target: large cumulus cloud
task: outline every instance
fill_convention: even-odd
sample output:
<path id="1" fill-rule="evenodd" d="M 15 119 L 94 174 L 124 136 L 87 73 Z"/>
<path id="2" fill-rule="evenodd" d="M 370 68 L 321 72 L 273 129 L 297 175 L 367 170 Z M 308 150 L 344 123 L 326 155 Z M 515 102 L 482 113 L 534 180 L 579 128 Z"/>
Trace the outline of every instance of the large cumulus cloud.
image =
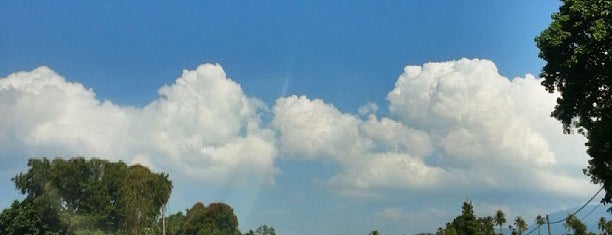
<path id="1" fill-rule="evenodd" d="M 142 108 L 117 106 L 109 101 L 99 101 L 91 89 L 85 89 L 81 84 L 68 82 L 49 68 L 41 67 L 29 72 L 18 72 L 0 80 L 0 148 L 4 150 L 0 154 L 2 160 L 17 160 L 32 156 L 67 157 L 78 155 L 104 158 L 148 165 L 154 168 L 188 175 L 200 181 L 219 183 L 229 180 L 236 181 L 252 179 L 273 183 L 275 171 L 274 160 L 276 153 L 272 131 L 261 127 L 258 111 L 264 105 L 256 99 L 245 96 L 240 86 L 228 78 L 220 65 L 204 64 L 193 71 L 185 70 L 175 83 L 158 90 L 161 97 Z"/>
<path id="2" fill-rule="evenodd" d="M 335 188 L 351 193 L 371 192 L 373 188 L 397 188 L 404 189 L 417 188 L 438 189 L 450 186 L 477 189 L 483 188 L 512 190 L 541 189 L 547 192 L 573 195 L 591 191 L 592 185 L 578 173 L 585 157 L 583 137 L 562 135 L 559 123 L 549 116 L 555 104 L 556 94 L 549 94 L 539 85 L 540 81 L 529 74 L 523 78 L 508 79 L 499 74 L 493 62 L 486 60 L 462 60 L 439 63 L 428 63 L 421 66 L 407 66 L 387 97 L 390 116 L 379 118 L 369 110 L 376 110 L 376 105 L 368 104 L 358 111 L 364 118 L 348 113 L 342 113 L 331 105 L 320 100 L 293 96 L 279 99 L 274 108 L 274 126 L 279 132 L 280 151 L 284 154 L 307 159 L 320 158 L 336 159 L 342 170 L 328 181 Z"/>
<path id="3" fill-rule="evenodd" d="M 175 83 L 161 88 L 157 99 L 143 107 L 128 107 L 98 100 L 92 90 L 66 80 L 47 67 L 41 67 L 29 72 L 18 72 L 0 80 L 0 156 L 3 161 L 25 160 L 29 156 L 66 157 L 80 155 L 136 162 L 201 181 L 223 184 L 229 181 L 250 182 L 254 180 L 271 184 L 279 171 L 274 165 L 277 158 L 310 161 L 325 161 L 337 163 L 340 170 L 324 181 L 342 193 L 369 195 L 376 189 L 406 189 L 432 191 L 460 187 L 465 190 L 507 190 L 536 189 L 551 193 L 574 196 L 589 191 L 593 186 L 578 172 L 586 163 L 582 136 L 562 134 L 560 124 L 549 115 L 555 104 L 556 94 L 549 94 L 539 85 L 540 81 L 529 74 L 523 78 L 508 79 L 500 75 L 491 60 L 461 60 L 406 67 L 393 88 L 387 95 L 389 116 L 377 116 L 378 105 L 370 103 L 360 108 L 357 114 L 342 112 L 328 102 L 304 96 L 291 96 L 278 98 L 271 111 L 260 100 L 245 95 L 239 84 L 229 79 L 220 65 L 204 64 L 193 70 L 185 70 Z M 262 123 L 261 115 L 272 115 L 271 123 Z"/>

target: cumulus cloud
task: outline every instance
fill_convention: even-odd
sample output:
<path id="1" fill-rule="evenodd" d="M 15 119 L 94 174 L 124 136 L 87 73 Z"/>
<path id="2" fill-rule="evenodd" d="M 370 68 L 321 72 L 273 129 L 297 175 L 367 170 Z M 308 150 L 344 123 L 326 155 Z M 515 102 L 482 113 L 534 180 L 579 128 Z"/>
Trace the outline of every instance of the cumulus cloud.
<path id="1" fill-rule="evenodd" d="M 187 70 L 172 84 L 159 88 L 159 97 L 144 107 L 128 107 L 98 100 L 92 90 L 65 79 L 47 67 L 41 67 L 29 72 L 18 72 L 0 80 L 0 160 L 23 160 L 30 156 L 67 157 L 79 155 L 105 158 L 146 165 L 156 169 L 182 174 L 200 181 L 219 183 L 256 180 L 272 184 L 278 171 L 274 161 L 280 158 L 336 162 L 340 170 L 324 181 L 342 193 L 370 196 L 379 189 L 404 189 L 435 190 L 460 187 L 467 190 L 497 189 L 516 190 L 537 188 L 546 192 L 574 195 L 591 191 L 592 186 L 577 170 L 586 164 L 583 137 L 563 135 L 559 123 L 549 115 L 555 104 L 556 94 L 549 94 L 539 85 L 540 81 L 529 74 L 522 78 L 509 79 L 500 75 L 491 60 L 461 60 L 406 67 L 387 96 L 389 117 L 377 117 L 378 104 L 369 103 L 359 108 L 356 114 L 341 112 L 330 103 L 304 96 L 281 97 L 273 104 L 271 123 L 264 123 L 259 116 L 270 114 L 265 104 L 255 98 L 246 96 L 239 85 L 227 77 L 220 65 L 204 64 L 193 70 Z"/>
<path id="2" fill-rule="evenodd" d="M 351 194 L 366 194 L 375 188 L 418 188 L 435 189 L 450 186 L 468 188 L 516 189 L 537 188 L 554 193 L 573 195 L 591 191 L 592 185 L 573 168 L 573 172 L 566 169 L 578 165 L 574 159 L 585 159 L 583 137 L 562 135 L 559 122 L 550 117 L 557 95 L 547 93 L 540 85 L 540 80 L 528 74 L 523 78 L 508 79 L 499 74 L 494 63 L 487 60 L 462 60 L 439 63 L 428 63 L 421 66 L 407 66 L 387 97 L 390 116 L 381 118 L 375 116 L 376 105 L 369 104 L 359 108 L 359 113 L 364 119 L 349 113 L 343 113 L 331 105 L 320 100 L 293 96 L 279 99 L 274 107 L 274 126 L 279 132 L 279 148 L 283 155 L 307 159 L 319 158 L 336 160 L 342 170 L 328 180 L 335 188 Z"/>
<path id="3" fill-rule="evenodd" d="M 0 154 L 0 158 L 14 160 L 35 156 L 62 157 L 82 156 L 103 158 L 141 164 L 167 171 L 190 175 L 201 181 L 220 183 L 226 180 L 255 179 L 272 183 L 275 175 L 274 159 L 276 155 L 272 130 L 262 128 L 258 110 L 264 107 L 263 103 L 244 94 L 240 86 L 227 77 L 220 65 L 205 64 L 192 71 L 185 70 L 175 83 L 159 89 L 160 97 L 142 108 L 118 106 L 108 101 L 99 101 L 92 90 L 84 88 L 81 84 L 69 82 L 49 68 L 41 67 L 29 72 L 18 72 L 0 80 L 0 147 L 4 150 Z"/>

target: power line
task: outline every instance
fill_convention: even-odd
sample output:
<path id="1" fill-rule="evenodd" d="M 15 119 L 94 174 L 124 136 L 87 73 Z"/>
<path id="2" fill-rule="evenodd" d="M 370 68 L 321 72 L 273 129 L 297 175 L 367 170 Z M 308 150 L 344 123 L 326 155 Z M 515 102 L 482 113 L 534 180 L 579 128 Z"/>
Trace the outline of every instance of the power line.
<path id="1" fill-rule="evenodd" d="M 587 206 L 603 189 L 604 187 L 602 186 L 585 204 L 573 213 L 564 218 L 564 219 L 550 223 L 548 224 L 553 224 L 560 223 L 565 221 L 570 217 L 577 214 L 579 212 Z M 524 235 L 528 235 L 534 232 L 542 226 L 544 224 L 540 224 L 542 225 L 539 225 Z M 591 214 L 601 203 L 600 203 L 588 213 L 584 216 L 582 220 L 583 220 Z"/>
<path id="2" fill-rule="evenodd" d="M 581 219 L 584 220 L 593 212 L 602 204 L 600 203 L 598 204 Z"/>
<path id="3" fill-rule="evenodd" d="M 570 217 L 575 215 L 580 211 L 586 207 L 604 188 L 603 185 L 585 204 L 573 213 L 564 218 L 564 219 L 550 223 L 551 224 L 553 224 L 560 223 L 565 221 Z"/>

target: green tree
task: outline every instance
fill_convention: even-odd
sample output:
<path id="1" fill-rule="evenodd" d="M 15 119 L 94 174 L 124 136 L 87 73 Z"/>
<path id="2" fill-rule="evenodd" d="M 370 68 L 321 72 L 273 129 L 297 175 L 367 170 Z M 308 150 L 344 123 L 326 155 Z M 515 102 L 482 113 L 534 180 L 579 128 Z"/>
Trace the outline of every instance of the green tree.
<path id="1" fill-rule="evenodd" d="M 32 207 L 37 213 L 40 220 L 44 225 L 40 233 L 68 233 L 68 224 L 59 216 L 62 208 L 59 192 L 51 180 L 52 175 L 51 171 L 52 167 L 50 161 L 46 159 L 30 159 L 28 162 L 29 169 L 27 173 L 21 173 L 12 178 L 16 187 L 22 194 L 26 194 L 25 198 L 21 203 L 28 207 Z"/>
<path id="2" fill-rule="evenodd" d="M 567 229 L 571 229 L 572 230 L 574 235 L 587 235 L 587 229 L 586 225 L 579 220 L 575 215 L 569 215 L 564 223 L 564 225 Z"/>
<path id="3" fill-rule="evenodd" d="M 166 234 L 169 235 L 178 235 L 182 234 L 182 228 L 186 217 L 183 213 L 179 211 L 175 214 L 166 217 Z"/>
<path id="4" fill-rule="evenodd" d="M 489 216 L 485 217 L 478 218 L 479 226 L 480 224 L 479 231 L 484 235 L 494 235 L 494 222 L 493 217 Z"/>
<path id="5" fill-rule="evenodd" d="M 268 226 L 264 224 L 264 225 L 259 226 L 256 230 L 254 234 L 257 235 L 276 235 L 275 229 L 271 226 Z"/>
<path id="6" fill-rule="evenodd" d="M 515 225 L 519 235 L 520 235 L 527 230 L 527 225 L 525 220 L 520 216 L 518 216 L 514 221 L 514 225 Z"/>
<path id="7" fill-rule="evenodd" d="M 204 232 L 204 223 L 206 215 L 206 207 L 201 202 L 197 202 L 190 208 L 192 209 L 187 210 L 186 217 L 183 224 L 182 233 L 184 235 L 199 234 Z"/>
<path id="8" fill-rule="evenodd" d="M 156 218 L 160 213 L 160 209 L 169 198 L 171 187 L 172 187 L 167 174 L 152 174 L 148 168 L 140 165 L 134 165 L 129 167 L 120 191 L 122 195 L 121 200 L 122 205 L 125 209 L 125 215 L 126 229 L 129 234 L 141 234 L 142 229 L 156 224 Z"/>
<path id="9" fill-rule="evenodd" d="M 238 225 L 239 225 L 237 217 L 233 212 L 232 207 L 224 203 L 211 203 L 207 208 L 205 213 L 207 218 L 207 221 L 211 221 L 213 226 L 215 230 L 218 230 L 221 234 L 234 235 L 239 235 Z"/>
<path id="10" fill-rule="evenodd" d="M 545 223 L 544 221 L 544 217 L 542 217 L 539 213 L 536 217 L 535 221 L 538 226 L 538 235 L 541 235 L 541 226 Z"/>
<path id="11" fill-rule="evenodd" d="M 505 214 L 501 210 L 497 210 L 495 216 L 494 221 L 495 219 L 495 224 L 497 224 L 498 225 L 500 230 L 500 234 L 504 234 L 503 233 L 502 227 L 506 222 Z"/>
<path id="12" fill-rule="evenodd" d="M 238 220 L 232 209 L 229 205 L 222 203 L 212 203 L 207 207 L 200 202 L 196 202 L 187 212 L 183 225 L 182 234 L 187 235 L 214 235 L 218 234 L 225 235 L 239 235 L 240 233 L 238 229 Z"/>
<path id="13" fill-rule="evenodd" d="M 66 160 L 57 158 L 50 162 L 47 158 L 39 159 L 29 159 L 28 164 L 28 172 L 20 173 L 13 178 L 16 188 L 25 195 L 25 199 L 20 203 L 33 207 L 44 225 L 44 229 L 41 233 L 53 232 L 63 234 L 118 233 L 116 232 L 135 234 L 154 232 L 159 228 L 155 220 L 159 214 L 159 208 L 168 200 L 172 186 L 167 174 L 154 174 L 145 167 L 139 166 L 128 167 L 124 162 L 110 162 L 105 160 L 95 159 L 88 160 L 79 157 Z"/>
<path id="14" fill-rule="evenodd" d="M 44 223 L 35 209 L 31 204 L 27 203 L 21 203 L 18 201 L 14 201 L 9 208 L 3 210 L 0 216 L 0 234 L 41 234 L 46 231 L 49 231 L 48 225 Z"/>
<path id="15" fill-rule="evenodd" d="M 467 235 L 471 234 L 475 234 L 479 229 L 479 225 L 477 220 L 473 212 L 473 207 L 471 201 L 467 200 L 463 202 L 462 209 L 462 214 L 454 219 L 453 222 L 457 234 Z"/>
<path id="16" fill-rule="evenodd" d="M 368 234 L 370 235 L 379 235 L 379 232 L 377 230 L 373 230 L 373 231 Z"/>
<path id="17" fill-rule="evenodd" d="M 599 221 L 598 222 L 598 227 L 602 232 L 602 234 L 611 234 L 612 232 L 612 221 L 607 221 L 605 217 L 600 217 Z"/>
<path id="18" fill-rule="evenodd" d="M 587 152 L 591 158 L 585 172 L 595 184 L 603 184 L 606 193 L 602 201 L 606 203 L 612 202 L 612 81 L 611 77 L 612 73 L 612 0 L 564 0 L 558 12 L 553 14 L 551 24 L 535 40 L 540 51 L 539 56 L 547 62 L 542 71 L 541 75 L 545 80 L 541 83 L 549 92 L 558 91 L 560 95 L 552 115 L 563 123 L 565 132 L 569 133 L 574 128 L 587 137 Z"/>
<path id="19" fill-rule="evenodd" d="M 254 231 L 252 230 L 247 231 L 249 232 L 242 234 L 245 235 L 255 235 Z"/>

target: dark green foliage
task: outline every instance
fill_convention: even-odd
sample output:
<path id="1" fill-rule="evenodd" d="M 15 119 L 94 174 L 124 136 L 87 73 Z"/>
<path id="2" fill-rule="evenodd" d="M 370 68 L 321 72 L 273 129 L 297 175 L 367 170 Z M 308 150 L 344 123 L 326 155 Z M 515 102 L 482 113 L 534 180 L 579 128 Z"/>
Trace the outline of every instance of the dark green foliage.
<path id="1" fill-rule="evenodd" d="M 237 217 L 234 214 L 233 209 L 229 205 L 222 203 L 211 203 L 206 210 L 206 217 L 210 219 L 213 225 L 221 234 L 234 235 L 239 235 L 238 225 L 239 225 Z"/>
<path id="2" fill-rule="evenodd" d="M 565 227 L 572 230 L 574 235 L 585 235 L 592 234 L 587 232 L 587 228 L 585 224 L 580 221 L 575 215 L 569 215 L 564 224 Z"/>
<path id="3" fill-rule="evenodd" d="M 198 202 L 188 210 L 182 227 L 182 235 L 206 235 L 210 234 L 213 235 L 217 234 L 226 235 L 239 235 L 240 233 L 238 229 L 238 218 L 234 215 L 233 210 L 229 205 L 222 203 L 212 203 L 206 208 L 202 203 Z"/>
<path id="4" fill-rule="evenodd" d="M 502 228 L 503 224 L 507 223 L 506 222 L 505 216 L 503 212 L 504 211 L 498 210 L 497 209 L 494 220 L 496 225 L 498 225 L 500 230 L 500 233 L 503 233 Z"/>
<path id="5" fill-rule="evenodd" d="M 206 220 L 206 207 L 200 202 L 196 202 L 192 207 L 192 208 L 187 211 L 185 220 L 183 224 L 182 233 L 184 235 L 193 235 L 202 233 L 205 229 L 204 221 Z"/>
<path id="6" fill-rule="evenodd" d="M 535 40 L 540 51 L 539 56 L 547 62 L 542 71 L 541 75 L 545 80 L 541 83 L 549 92 L 558 91 L 561 96 L 558 100 L 552 115 L 563 123 L 565 132 L 570 132 L 574 127 L 588 138 L 587 151 L 591 158 L 585 173 L 591 176 L 592 182 L 597 184 L 602 183 L 606 191 L 605 197 L 601 200 L 606 203 L 612 202 L 612 54 L 612 0 L 564 0 L 559 12 L 552 15 L 552 22 Z"/>
<path id="7" fill-rule="evenodd" d="M 121 206 L 125 208 L 125 222 L 128 233 L 133 234 L 141 234 L 142 229 L 148 226 L 156 223 L 156 219 L 159 214 L 159 210 L 168 199 L 170 194 L 171 186 L 169 182 L 167 174 L 152 174 L 148 168 L 139 165 L 129 166 L 125 179 L 119 190 L 121 195 L 120 200 Z"/>
<path id="8" fill-rule="evenodd" d="M 544 225 L 545 224 L 544 217 L 539 214 L 536 217 L 535 221 L 538 226 L 538 235 L 542 234 L 541 233 L 541 229 L 542 225 Z"/>
<path id="9" fill-rule="evenodd" d="M 607 221 L 605 217 L 600 217 L 599 221 L 598 222 L 598 227 L 601 232 L 602 230 L 602 234 L 606 234 L 607 235 L 612 234 L 612 221 Z"/>
<path id="10" fill-rule="evenodd" d="M 444 228 L 440 227 L 437 230 L 436 234 L 451 235 L 494 235 L 494 220 L 491 216 L 476 218 L 473 212 L 473 207 L 471 201 L 465 201 L 462 206 L 462 214 L 456 217 L 451 223 L 447 223 Z"/>
<path id="11" fill-rule="evenodd" d="M 259 226 L 256 230 L 254 234 L 255 235 L 276 235 L 275 229 L 271 226 L 268 226 L 264 224 L 264 225 Z"/>
<path id="12" fill-rule="evenodd" d="M 514 225 L 515 225 L 519 235 L 522 235 L 527 229 L 527 225 L 525 220 L 520 216 L 518 216 L 514 221 Z"/>
<path id="13" fill-rule="evenodd" d="M 43 222 L 41 217 L 38 212 L 34 209 L 32 205 L 28 203 L 21 203 L 18 201 L 14 201 L 9 208 L 3 210 L 0 216 L 0 234 L 40 234 L 44 231 L 49 231 L 48 225 Z"/>
<path id="14" fill-rule="evenodd" d="M 178 213 L 166 217 L 166 234 L 169 235 L 178 235 L 182 234 L 182 230 L 183 224 L 186 218 L 186 217 L 183 213 L 179 211 Z"/>
<path id="15" fill-rule="evenodd" d="M 83 158 L 75 158 L 68 160 L 56 159 L 51 162 L 46 159 L 32 159 L 28 161 L 29 170 L 25 173 L 21 173 L 13 178 L 16 188 L 26 195 L 24 201 L 18 204 L 19 208 L 33 208 L 37 216 L 30 219 L 42 223 L 33 234 L 44 233 L 77 234 L 92 233 L 118 233 L 141 234 L 145 232 L 156 230 L 156 219 L 159 214 L 159 208 L 168 200 L 172 186 L 167 174 L 154 174 L 145 167 L 139 166 L 128 167 L 124 162 L 111 162 L 97 159 L 87 160 Z M 11 217 L 10 210 L 2 213 L 2 217 Z M 5 225 L 0 223 L 0 231 L 5 230 Z"/>
<path id="16" fill-rule="evenodd" d="M 252 230 L 247 231 L 249 232 L 242 234 L 245 235 L 255 235 L 254 231 Z"/>

